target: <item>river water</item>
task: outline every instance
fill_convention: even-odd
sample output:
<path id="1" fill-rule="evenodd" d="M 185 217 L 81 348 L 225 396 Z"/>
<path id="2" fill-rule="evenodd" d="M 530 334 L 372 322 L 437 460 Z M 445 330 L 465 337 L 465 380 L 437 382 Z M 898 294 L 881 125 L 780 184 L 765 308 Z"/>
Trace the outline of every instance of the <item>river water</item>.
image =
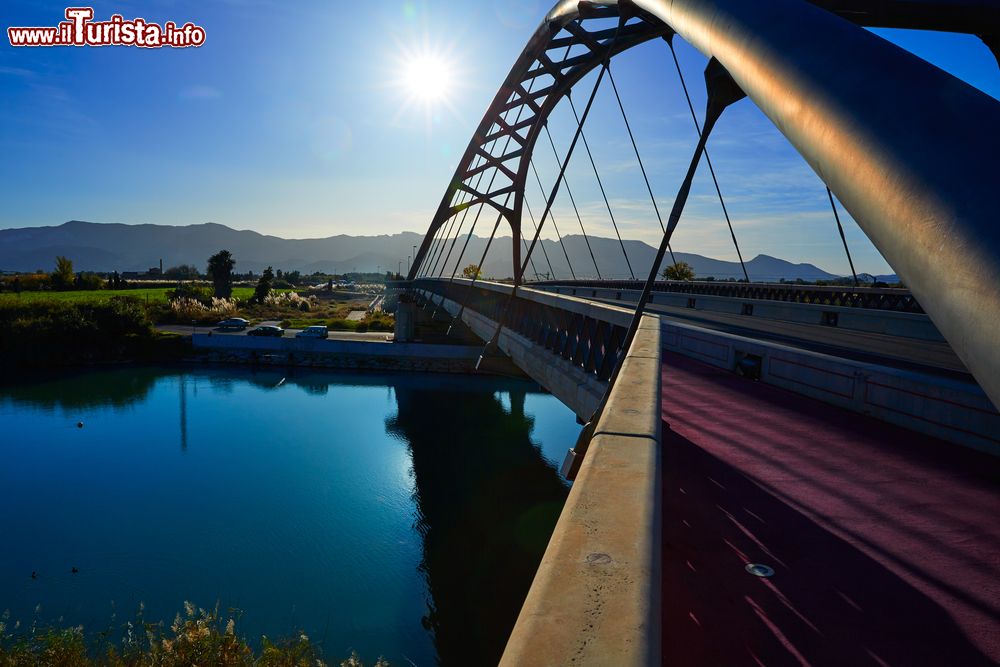
<path id="1" fill-rule="evenodd" d="M 37 380 L 0 388 L 0 607 L 23 624 L 83 625 L 86 633 L 118 629 L 143 605 L 145 619 L 170 622 L 186 601 L 237 615 L 236 631 L 256 643 L 262 634 L 272 638 L 305 632 L 333 663 L 355 650 L 368 662 L 382 654 L 395 665 L 495 665 L 569 489 L 556 468 L 580 430 L 571 411 L 531 382 L 490 377 L 265 370 L 132 367 Z"/>

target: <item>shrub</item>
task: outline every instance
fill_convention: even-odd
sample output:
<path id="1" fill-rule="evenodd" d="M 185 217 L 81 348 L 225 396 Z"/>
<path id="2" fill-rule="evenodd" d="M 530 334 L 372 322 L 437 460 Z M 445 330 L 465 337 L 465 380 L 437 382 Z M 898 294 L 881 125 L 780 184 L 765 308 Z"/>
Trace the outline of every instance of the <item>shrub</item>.
<path id="1" fill-rule="evenodd" d="M 48 366 L 127 356 L 133 339 L 152 339 L 153 333 L 146 311 L 141 302 L 134 298 L 116 296 L 104 301 L 11 301 L 0 303 L 0 365 L 14 367 Z"/>
<path id="2" fill-rule="evenodd" d="M 207 304 L 195 299 L 182 297 L 171 300 L 169 306 L 171 318 L 179 322 L 202 321 L 216 321 L 237 313 L 238 303 L 236 299 L 224 299 L 212 297 Z"/>
<path id="3" fill-rule="evenodd" d="M 213 297 L 212 289 L 207 286 L 200 286 L 195 284 L 188 283 L 179 285 L 176 289 L 168 291 L 166 294 L 168 301 L 184 298 L 196 300 L 204 304 L 210 304 Z"/>
<path id="4" fill-rule="evenodd" d="M 164 631 L 162 623 L 149 623 L 143 618 L 141 605 L 136 617 L 125 624 L 120 641 L 112 643 L 108 638 L 111 633 L 101 633 L 100 642 L 94 651 L 89 652 L 82 627 L 63 629 L 39 629 L 33 624 L 20 635 L 7 633 L 6 615 L 0 621 L 0 665 L 7 667 L 38 667 L 42 666 L 93 667 L 186 667 L 193 665 L 223 665 L 235 667 L 328 667 L 319 650 L 304 633 L 291 638 L 273 641 L 264 636 L 258 655 L 251 649 L 246 640 L 235 633 L 235 618 L 231 616 L 224 621 L 218 609 L 205 610 L 185 601 L 185 612 L 176 616 L 168 631 Z M 354 652 L 339 664 L 343 667 L 365 667 L 358 655 Z M 389 667 L 389 663 L 379 658 L 373 667 Z"/>

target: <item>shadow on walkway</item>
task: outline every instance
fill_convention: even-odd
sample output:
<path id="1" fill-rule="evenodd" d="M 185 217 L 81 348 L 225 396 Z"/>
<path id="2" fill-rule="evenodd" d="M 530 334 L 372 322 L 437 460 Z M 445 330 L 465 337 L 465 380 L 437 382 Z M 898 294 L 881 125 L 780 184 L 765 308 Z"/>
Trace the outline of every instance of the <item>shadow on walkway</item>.
<path id="1" fill-rule="evenodd" d="M 691 362 L 668 356 L 664 377 L 664 473 L 664 664 L 676 667 L 700 665 L 990 665 L 1000 656 L 1000 527 L 996 460 Z M 771 579 L 756 578 L 744 570 L 747 562 L 764 563 L 776 571 Z"/>

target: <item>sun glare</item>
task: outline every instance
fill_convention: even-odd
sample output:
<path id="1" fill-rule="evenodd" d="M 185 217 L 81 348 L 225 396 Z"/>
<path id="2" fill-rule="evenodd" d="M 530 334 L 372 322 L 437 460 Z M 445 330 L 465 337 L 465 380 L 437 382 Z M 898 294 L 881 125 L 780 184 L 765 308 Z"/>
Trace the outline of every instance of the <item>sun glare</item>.
<path id="1" fill-rule="evenodd" d="M 430 55 L 422 55 L 414 58 L 405 65 L 404 76 L 404 82 L 407 89 L 413 98 L 427 102 L 433 102 L 446 99 L 452 87 L 453 79 L 452 73 L 447 63 L 441 58 Z"/>
<path id="2" fill-rule="evenodd" d="M 386 84 L 395 89 L 399 103 L 392 120 L 393 124 L 410 125 L 415 121 L 423 123 L 427 132 L 450 117 L 458 118 L 459 114 L 455 104 L 456 98 L 465 86 L 469 76 L 464 66 L 464 60 L 450 45 L 433 43 L 426 39 L 422 44 L 398 44 L 390 76 L 386 77 Z"/>

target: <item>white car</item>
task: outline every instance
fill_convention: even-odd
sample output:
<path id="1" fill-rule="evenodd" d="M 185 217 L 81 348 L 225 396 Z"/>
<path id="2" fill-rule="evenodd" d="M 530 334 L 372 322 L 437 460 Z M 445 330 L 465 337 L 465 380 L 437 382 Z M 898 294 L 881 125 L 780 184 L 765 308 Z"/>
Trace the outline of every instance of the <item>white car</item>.
<path id="1" fill-rule="evenodd" d="M 328 338 L 328 328 L 324 325 L 314 325 L 300 331 L 296 334 L 297 339 L 300 337 L 305 338 L 321 338 L 325 339 Z"/>

